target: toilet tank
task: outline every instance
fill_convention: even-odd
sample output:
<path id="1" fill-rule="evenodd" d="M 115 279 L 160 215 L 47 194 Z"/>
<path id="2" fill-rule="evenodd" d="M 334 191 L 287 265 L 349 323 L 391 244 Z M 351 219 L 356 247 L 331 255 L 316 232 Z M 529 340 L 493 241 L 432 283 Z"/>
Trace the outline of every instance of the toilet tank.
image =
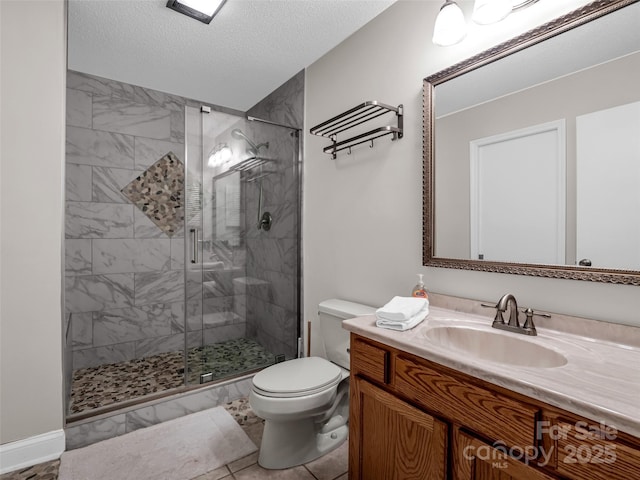
<path id="1" fill-rule="evenodd" d="M 338 299 L 329 299 L 320 303 L 318 307 L 318 311 L 320 326 L 320 333 L 328 360 L 346 369 L 350 369 L 349 345 L 350 339 L 349 332 L 342 328 L 342 321 L 354 317 L 374 314 L 376 308 L 356 303 Z"/>

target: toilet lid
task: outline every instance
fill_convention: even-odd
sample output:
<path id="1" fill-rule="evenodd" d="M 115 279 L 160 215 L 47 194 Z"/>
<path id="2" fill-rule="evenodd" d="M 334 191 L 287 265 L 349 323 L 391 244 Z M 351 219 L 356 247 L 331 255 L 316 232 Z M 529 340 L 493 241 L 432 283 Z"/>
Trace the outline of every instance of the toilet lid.
<path id="1" fill-rule="evenodd" d="M 336 384 L 341 380 L 342 372 L 338 366 L 320 357 L 305 357 L 291 360 L 273 365 L 257 373 L 253 378 L 253 385 L 262 393 L 272 396 L 290 397 L 310 394 Z"/>

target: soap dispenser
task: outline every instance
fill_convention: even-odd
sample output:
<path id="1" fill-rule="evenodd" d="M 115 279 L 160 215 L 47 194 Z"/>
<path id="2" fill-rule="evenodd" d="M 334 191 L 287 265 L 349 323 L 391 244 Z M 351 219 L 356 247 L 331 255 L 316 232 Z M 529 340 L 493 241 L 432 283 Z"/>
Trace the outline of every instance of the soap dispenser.
<path id="1" fill-rule="evenodd" d="M 414 288 L 411 295 L 414 297 L 428 299 L 428 294 L 423 281 L 423 274 L 417 274 L 419 278 L 418 282 Z"/>

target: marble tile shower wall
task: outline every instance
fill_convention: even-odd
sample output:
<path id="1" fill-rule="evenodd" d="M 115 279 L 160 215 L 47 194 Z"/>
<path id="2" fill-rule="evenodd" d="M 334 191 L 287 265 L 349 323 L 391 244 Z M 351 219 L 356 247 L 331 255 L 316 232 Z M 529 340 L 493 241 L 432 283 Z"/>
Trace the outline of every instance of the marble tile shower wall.
<path id="1" fill-rule="evenodd" d="M 268 232 L 256 229 L 259 189 L 259 182 L 248 184 L 245 191 L 247 246 L 247 277 L 253 280 L 246 288 L 246 321 L 247 335 L 255 339 L 273 353 L 284 353 L 289 359 L 297 355 L 298 322 L 299 246 L 299 217 L 298 212 L 300 175 L 297 164 L 300 139 L 283 129 L 284 134 L 273 137 L 273 127 L 258 123 L 251 123 L 251 130 L 256 142 L 270 141 L 269 156 L 278 160 L 278 167 L 276 173 L 263 178 L 263 210 L 270 211 L 274 219 L 272 228 Z M 303 70 L 249 110 L 248 115 L 299 128 L 303 128 L 304 96 L 304 72 Z"/>
<path id="2" fill-rule="evenodd" d="M 184 158 L 184 107 L 189 101 L 184 98 L 101 78 L 69 71 L 67 78 L 66 188 L 65 249 L 65 299 L 67 312 L 71 313 L 73 360 L 74 369 L 127 360 L 184 348 L 183 285 L 184 241 L 182 228 L 169 237 L 122 194 L 121 189 L 171 150 L 182 162 Z"/>

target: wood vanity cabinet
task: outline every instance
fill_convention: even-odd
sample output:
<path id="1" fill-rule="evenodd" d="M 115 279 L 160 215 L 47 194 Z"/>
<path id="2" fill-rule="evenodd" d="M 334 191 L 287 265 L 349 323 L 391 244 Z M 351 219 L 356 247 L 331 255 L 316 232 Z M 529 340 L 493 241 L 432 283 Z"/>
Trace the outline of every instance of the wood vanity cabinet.
<path id="1" fill-rule="evenodd" d="M 491 479 L 500 480 L 522 479 L 537 480 L 551 480 L 555 478 L 531 467 L 525 463 L 511 457 L 503 451 L 455 427 L 455 432 L 453 438 L 452 473 L 451 477 L 456 479 L 473 480 L 487 480 Z"/>
<path id="2" fill-rule="evenodd" d="M 612 432 L 595 422 L 416 356 L 352 333 L 351 338 L 351 374 L 349 452 L 349 480 L 546 480 L 559 479 L 582 480 L 640 480 L 640 439 L 622 433 Z"/>
<path id="3" fill-rule="evenodd" d="M 359 412 L 355 424 L 350 427 L 359 430 L 359 449 L 361 453 L 360 460 L 352 465 L 352 478 L 373 479 L 379 478 L 403 480 L 418 479 L 440 480 L 445 477 L 446 459 L 447 425 L 434 417 L 386 392 L 363 379 L 356 378 L 352 386 L 352 398 L 356 398 L 356 408 Z"/>

